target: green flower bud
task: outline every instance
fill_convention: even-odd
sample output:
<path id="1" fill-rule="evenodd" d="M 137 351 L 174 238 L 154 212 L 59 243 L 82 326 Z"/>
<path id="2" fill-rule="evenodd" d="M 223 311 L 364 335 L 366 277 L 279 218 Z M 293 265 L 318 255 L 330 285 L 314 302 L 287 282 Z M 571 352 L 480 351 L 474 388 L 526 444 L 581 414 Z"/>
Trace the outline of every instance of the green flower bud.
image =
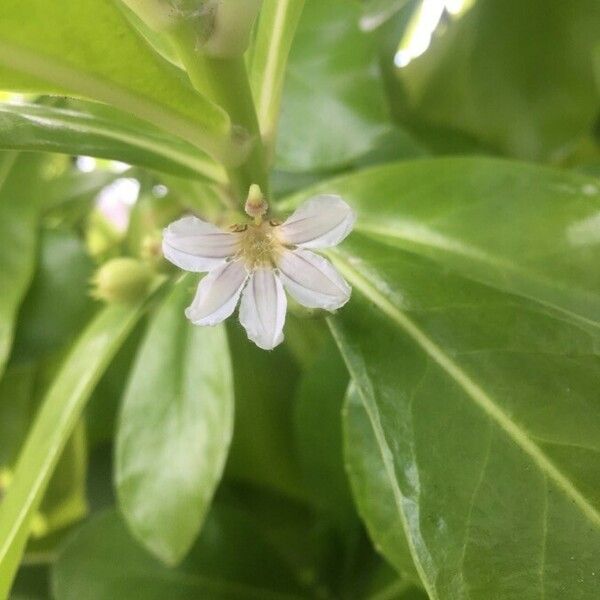
<path id="1" fill-rule="evenodd" d="M 153 279 L 153 272 L 148 265 L 134 258 L 116 258 L 107 262 L 98 269 L 92 280 L 93 287 L 91 295 L 100 300 L 110 303 L 130 303 L 137 300 L 146 293 Z"/>

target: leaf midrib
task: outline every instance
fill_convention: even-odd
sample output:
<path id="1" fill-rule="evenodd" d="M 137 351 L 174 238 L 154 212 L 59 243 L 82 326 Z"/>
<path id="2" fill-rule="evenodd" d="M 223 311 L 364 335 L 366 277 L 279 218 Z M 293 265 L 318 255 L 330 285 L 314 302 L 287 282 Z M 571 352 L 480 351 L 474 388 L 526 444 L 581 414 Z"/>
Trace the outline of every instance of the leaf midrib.
<path id="1" fill-rule="evenodd" d="M 514 422 L 509 417 L 484 390 L 407 316 L 374 287 L 358 272 L 336 253 L 332 258 L 338 268 L 359 291 L 373 303 L 422 348 L 425 353 L 463 389 L 466 395 L 532 460 L 546 477 L 575 504 L 593 525 L 600 529 L 600 514 L 579 491 L 532 440 L 530 434 Z"/>
<path id="2" fill-rule="evenodd" d="M 564 286 L 556 283 L 552 278 L 542 276 L 538 273 L 518 266 L 507 260 L 484 251 L 479 248 L 467 245 L 457 240 L 441 234 L 437 231 L 426 228 L 423 224 L 409 221 L 404 222 L 405 227 L 400 234 L 397 221 L 393 228 L 377 222 L 364 220 L 355 224 L 355 230 L 368 237 L 382 243 L 388 243 L 392 240 L 402 241 L 419 246 L 429 247 L 459 256 L 467 257 L 475 262 L 504 271 L 531 281 L 540 286 L 560 292 L 564 291 Z M 564 314 L 570 319 L 600 330 L 600 322 L 572 311 L 564 307 L 537 297 L 525 294 L 520 290 L 505 288 L 510 292 L 527 297 Z M 570 285 L 569 290 L 585 296 L 591 295 L 589 291 Z M 466 276 L 481 282 L 480 278 Z M 491 285 L 490 281 L 483 281 L 486 285 Z"/>

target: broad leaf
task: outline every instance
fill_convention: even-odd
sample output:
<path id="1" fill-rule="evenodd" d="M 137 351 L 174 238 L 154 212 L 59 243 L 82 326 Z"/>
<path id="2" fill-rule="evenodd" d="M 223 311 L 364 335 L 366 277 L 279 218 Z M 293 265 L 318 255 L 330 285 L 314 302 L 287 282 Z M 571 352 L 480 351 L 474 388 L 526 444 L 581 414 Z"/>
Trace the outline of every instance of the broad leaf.
<path id="1" fill-rule="evenodd" d="M 290 55 L 284 92 L 280 131 L 277 146 L 277 167 L 283 170 L 293 171 L 326 170 L 347 165 L 373 148 L 383 134 L 391 130 L 385 103 L 381 80 L 377 77 L 377 58 L 373 40 L 360 31 L 358 24 L 361 10 L 359 4 L 342 0 L 331 0 L 327 2 L 310 1 L 306 3 Z"/>
<path id="2" fill-rule="evenodd" d="M 231 441 L 233 422 L 233 380 L 226 336 L 223 328 L 193 327 L 184 316 L 184 310 L 193 296 L 194 282 L 185 276 L 177 285 L 153 318 L 137 356 L 125 395 L 119 420 L 116 445 L 116 484 L 120 507 L 135 537 L 156 556 L 170 564 L 179 562 L 191 547 L 201 527 L 222 474 Z"/>
<path id="3" fill-rule="evenodd" d="M 423 121 L 437 128 L 452 127 L 465 131 L 499 150 L 515 157 L 559 160 L 579 138 L 590 131 L 599 107 L 597 90 L 594 86 L 592 52 L 600 40 L 600 6 L 596 0 L 477 0 L 472 9 L 459 19 L 447 22 L 444 32 L 434 37 L 430 48 L 408 66 L 398 71 L 407 97 L 401 100 L 409 105 L 401 113 L 408 122 Z"/>
<path id="4" fill-rule="evenodd" d="M 358 218 L 355 229 L 373 238 L 428 258 L 469 278 L 536 300 L 563 312 L 567 317 L 596 329 L 600 323 L 600 238 L 598 231 L 600 208 L 600 188 L 596 179 L 546 168 L 490 159 L 453 158 L 400 163 L 376 168 L 325 183 L 306 191 L 280 206 L 289 207 L 320 191 L 341 194 L 357 210 Z"/>
<path id="5" fill-rule="evenodd" d="M 135 32 L 112 0 L 80 0 L 75 3 L 64 0 L 49 2 L 45 0 L 4 0 L 0 9 L 0 78 L 2 89 L 83 96 L 111 104 L 180 137 L 212 154 L 232 159 L 234 154 L 228 151 L 230 124 L 225 112 L 194 92 L 182 73 L 158 56 Z"/>
<path id="6" fill-rule="evenodd" d="M 427 260 L 356 236 L 335 262 L 354 287 L 354 300 L 333 322 L 333 329 L 357 389 L 350 395 L 347 422 L 349 454 L 357 499 L 376 544 L 396 566 L 402 548 L 401 531 L 405 530 L 417 568 L 431 598 L 464 599 L 564 597 L 589 600 L 597 590 L 597 559 L 600 548 L 600 443 L 600 406 L 597 401 L 600 374 L 599 337 L 565 320 L 561 313 L 534 302 L 468 280 Z"/>
<path id="7" fill-rule="evenodd" d="M 3 499 L 0 514 L 0 596 L 7 595 L 27 540 L 33 515 L 39 506 L 48 483 L 62 451 L 79 418 L 91 391 L 118 348 L 141 314 L 142 301 L 135 305 L 112 305 L 101 311 L 83 332 L 69 354 L 45 397 L 19 457 L 13 479 L 6 495 Z"/>
<path id="8" fill-rule="evenodd" d="M 43 160 L 37 155 L 21 155 L 15 152 L 0 153 L 0 238 L 2 242 L 2 252 L 0 252 L 0 307 L 0 376 L 9 354 L 14 332 L 16 314 L 33 276 L 36 251 L 36 236 L 42 197 L 39 185 L 39 171 Z"/>
<path id="9" fill-rule="evenodd" d="M 72 101 L 65 106 L 51 106 L 39 104 L 0 104 L 0 148 L 54 152 L 76 155 L 83 155 L 116 160 L 175 175 L 220 181 L 224 181 L 224 171 L 192 145 L 169 136 L 151 126 L 115 109 L 90 102 Z"/>
<path id="10" fill-rule="evenodd" d="M 285 565 L 245 514 L 229 508 L 218 508 L 211 512 L 203 533 L 187 560 L 178 569 L 169 569 L 142 550 L 128 533 L 125 524 L 115 512 L 107 512 L 99 515 L 79 530 L 66 547 L 55 566 L 52 577 L 54 596 L 57 600 L 104 600 L 109 597 L 124 600 L 186 600 L 190 598 L 209 598 L 213 600 L 297 600 L 303 596 L 292 582 L 292 577 Z"/>

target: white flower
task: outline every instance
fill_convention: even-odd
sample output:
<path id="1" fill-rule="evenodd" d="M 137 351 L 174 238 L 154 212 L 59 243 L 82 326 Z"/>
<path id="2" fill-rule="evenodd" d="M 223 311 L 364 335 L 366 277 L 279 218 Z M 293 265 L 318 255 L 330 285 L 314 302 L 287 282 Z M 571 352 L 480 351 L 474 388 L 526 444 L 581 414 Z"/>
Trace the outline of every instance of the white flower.
<path id="1" fill-rule="evenodd" d="M 186 310 L 186 316 L 196 325 L 215 325 L 232 315 L 241 295 L 239 318 L 250 339 L 263 349 L 271 349 L 282 342 L 287 302 L 284 290 L 299 303 L 310 308 L 320 308 L 332 311 L 341 307 L 350 299 L 351 288 L 329 261 L 309 250 L 337 245 L 351 232 L 355 219 L 355 213 L 339 196 L 321 195 L 311 199 L 298 208 L 282 225 L 256 217 L 255 222 L 235 227 L 230 231 L 224 231 L 211 224 L 191 216 L 181 218 L 163 231 L 163 254 L 170 262 L 187 271 L 208 273 L 200 282 L 193 302 Z"/>

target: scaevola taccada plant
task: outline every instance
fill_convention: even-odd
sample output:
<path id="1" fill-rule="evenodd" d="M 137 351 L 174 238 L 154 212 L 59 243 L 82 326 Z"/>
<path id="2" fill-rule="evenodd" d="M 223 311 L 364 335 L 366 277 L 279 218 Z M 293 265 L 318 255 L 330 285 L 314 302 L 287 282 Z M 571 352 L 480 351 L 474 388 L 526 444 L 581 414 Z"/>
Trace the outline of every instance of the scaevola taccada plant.
<path id="1" fill-rule="evenodd" d="M 258 187 L 253 184 L 245 208 L 247 213 L 254 221 L 233 226 L 228 232 L 193 216 L 187 216 L 173 223 L 164 230 L 163 245 L 164 256 L 175 265 L 187 271 L 209 273 L 200 282 L 194 300 L 186 311 L 186 316 L 194 325 L 211 326 L 220 323 L 233 313 L 241 296 L 239 318 L 249 337 L 257 346 L 266 350 L 272 349 L 284 340 L 283 331 L 287 307 L 286 291 L 292 298 L 305 307 L 333 311 L 343 306 L 350 298 L 351 288 L 329 261 L 310 250 L 330 247 L 338 244 L 351 232 L 355 219 L 355 214 L 347 203 L 336 195 L 319 195 L 307 201 L 282 223 L 264 218 L 268 207 Z"/>

